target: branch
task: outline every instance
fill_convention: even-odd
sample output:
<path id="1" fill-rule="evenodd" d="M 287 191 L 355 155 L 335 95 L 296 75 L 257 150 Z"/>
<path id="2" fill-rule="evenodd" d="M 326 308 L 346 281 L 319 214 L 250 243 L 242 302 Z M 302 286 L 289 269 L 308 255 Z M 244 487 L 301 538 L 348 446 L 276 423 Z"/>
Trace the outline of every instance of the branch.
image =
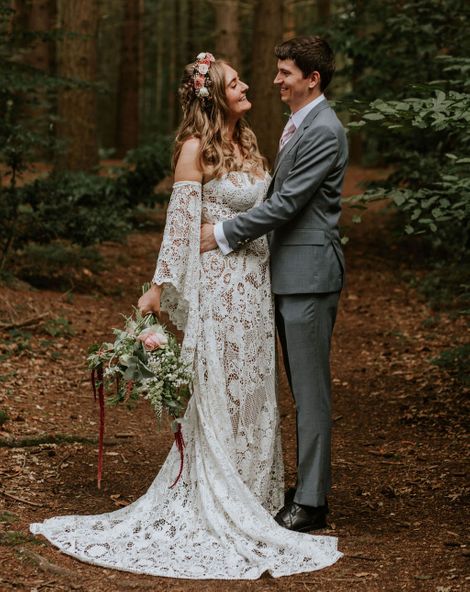
<path id="1" fill-rule="evenodd" d="M 0 323 L 0 329 L 7 330 L 15 328 L 25 327 L 37 324 L 41 322 L 44 318 L 50 315 L 49 311 L 36 316 L 26 320 L 13 323 Z"/>

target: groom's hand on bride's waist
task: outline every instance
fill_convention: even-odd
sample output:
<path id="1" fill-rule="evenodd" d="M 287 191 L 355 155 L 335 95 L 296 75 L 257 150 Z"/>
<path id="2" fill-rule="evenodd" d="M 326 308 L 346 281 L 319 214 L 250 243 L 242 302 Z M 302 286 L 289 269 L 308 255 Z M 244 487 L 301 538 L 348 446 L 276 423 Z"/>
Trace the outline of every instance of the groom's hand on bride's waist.
<path id="1" fill-rule="evenodd" d="M 215 239 L 214 232 L 214 224 L 204 223 L 201 225 L 200 242 L 200 252 L 203 253 L 217 248 L 218 245 Z"/>

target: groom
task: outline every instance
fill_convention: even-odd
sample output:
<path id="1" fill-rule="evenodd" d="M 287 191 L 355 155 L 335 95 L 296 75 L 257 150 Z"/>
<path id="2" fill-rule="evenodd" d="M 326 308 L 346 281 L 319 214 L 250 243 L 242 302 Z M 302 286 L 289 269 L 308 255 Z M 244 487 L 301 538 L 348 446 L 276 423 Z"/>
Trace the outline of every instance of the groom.
<path id="1" fill-rule="evenodd" d="M 204 224 L 201 230 L 201 251 L 208 251 L 218 246 L 225 255 L 264 234 L 270 233 L 272 289 L 275 296 L 276 322 L 288 378 L 295 401 L 297 417 L 297 489 L 286 492 L 285 505 L 276 516 L 276 521 L 287 529 L 303 532 L 325 527 L 328 508 L 326 496 L 331 486 L 331 404 L 329 357 L 331 340 L 344 273 L 344 261 L 338 228 L 341 207 L 340 198 L 348 152 L 344 129 L 323 95 L 334 73 L 334 54 L 326 41 L 318 37 L 297 37 L 281 44 L 275 48 L 278 71 L 274 82 L 279 88 L 281 100 L 290 108 L 291 114 L 281 137 L 272 180 L 264 204 L 217 225 Z"/>

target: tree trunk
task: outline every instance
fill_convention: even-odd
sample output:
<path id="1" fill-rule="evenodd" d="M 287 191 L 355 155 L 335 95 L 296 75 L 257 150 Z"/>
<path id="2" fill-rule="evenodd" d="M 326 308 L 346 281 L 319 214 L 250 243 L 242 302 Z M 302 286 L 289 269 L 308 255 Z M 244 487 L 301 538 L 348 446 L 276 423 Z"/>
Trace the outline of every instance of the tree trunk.
<path id="1" fill-rule="evenodd" d="M 119 100 L 118 96 L 121 59 L 121 51 L 122 37 L 119 33 L 122 26 L 124 10 L 122 3 L 114 0 L 99 0 L 100 14 L 98 29 L 98 65 L 97 78 L 106 90 L 97 94 L 98 132 L 99 145 L 106 150 L 111 150 L 114 157 L 118 139 L 117 129 L 118 125 L 118 114 Z"/>
<path id="2" fill-rule="evenodd" d="M 358 131 L 351 135 L 350 146 L 350 162 L 357 164 L 361 164 L 363 156 L 363 137 L 360 131 Z M 353 91 L 355 91 L 357 82 L 363 71 L 364 65 L 360 59 L 356 56 L 353 61 L 352 74 L 352 80 L 351 80 Z M 356 17 L 357 21 L 356 36 L 361 37 L 364 35 L 360 23 L 363 23 L 363 15 L 365 8 L 363 0 L 356 0 Z"/>
<path id="3" fill-rule="evenodd" d="M 178 38 L 178 27 L 180 4 L 179 0 L 173 0 L 167 8 L 166 25 L 169 36 L 168 44 L 168 48 L 163 47 L 163 60 L 167 62 L 168 82 L 166 90 L 167 112 L 167 124 L 166 133 L 172 133 L 177 124 L 179 112 L 178 110 L 177 91 L 179 80 L 180 72 L 178 72 L 178 48 L 181 41 Z"/>
<path id="4" fill-rule="evenodd" d="M 197 26 L 199 14 L 198 7 L 196 0 L 188 0 L 187 11 L 187 23 L 188 29 L 186 41 L 186 46 L 185 63 L 188 63 L 196 57 L 200 50 L 198 35 L 198 28 Z"/>
<path id="5" fill-rule="evenodd" d="M 15 0 L 14 7 L 15 11 L 14 22 L 18 31 L 33 34 L 31 41 L 22 47 L 17 57 L 23 63 L 48 74 L 53 70 L 54 56 L 52 42 L 41 39 L 40 34 L 51 30 L 55 17 L 50 0 Z M 39 87 L 33 92 L 21 94 L 21 109 L 22 115 L 28 122 L 28 127 L 36 132 L 46 135 L 48 131 L 50 108 L 47 92 Z M 43 153 L 38 153 L 37 157 L 44 157 Z"/>
<path id="6" fill-rule="evenodd" d="M 239 4 L 238 0 L 215 0 L 214 5 L 216 18 L 215 45 L 215 57 L 224 59 L 241 73 L 241 57 L 239 43 Z"/>
<path id="7" fill-rule="evenodd" d="M 124 15 L 122 29 L 122 39 L 118 99 L 119 100 L 117 130 L 117 153 L 118 157 L 124 156 L 128 150 L 135 148 L 138 144 L 139 128 L 139 97 L 141 60 L 140 59 L 140 38 L 139 34 L 140 20 L 140 3 L 136 0 L 124 0 Z"/>
<path id="8" fill-rule="evenodd" d="M 284 0 L 283 11 L 283 33 L 282 40 L 288 40 L 296 36 L 296 28 L 295 9 L 294 5 L 296 0 Z"/>
<path id="9" fill-rule="evenodd" d="M 255 16 L 253 34 L 253 60 L 250 92 L 249 97 L 253 102 L 253 107 L 250 113 L 250 120 L 257 136 L 261 152 L 268 158 L 269 162 L 273 164 L 278 148 L 279 139 L 285 122 L 282 116 L 284 109 L 280 100 L 279 94 L 273 84 L 276 72 L 276 59 L 274 55 L 274 48 L 282 38 L 283 13 L 282 8 L 282 0 L 257 0 L 255 8 Z"/>
<path id="10" fill-rule="evenodd" d="M 318 21 L 320 25 L 324 25 L 328 20 L 331 14 L 331 0 L 317 0 Z"/>
<path id="11" fill-rule="evenodd" d="M 74 88 L 59 91 L 58 108 L 59 122 L 57 129 L 59 138 L 67 142 L 58 159 L 58 168 L 75 170 L 90 170 L 98 164 L 98 150 L 96 125 L 97 119 L 96 89 L 92 88 Z M 96 47 L 98 14 L 96 0 L 82 0 L 78 2 L 67 0 L 58 0 L 58 17 L 59 27 L 67 33 L 74 33 L 73 37 L 67 34 L 58 44 L 58 68 L 60 76 L 90 83 L 96 83 L 97 55 Z"/>
<path id="12" fill-rule="evenodd" d="M 165 99 L 164 92 L 165 87 L 164 80 L 165 73 L 164 62 L 164 53 L 165 49 L 164 38 L 164 21 L 160 12 L 156 25 L 157 38 L 156 57 L 155 55 L 156 63 L 155 92 L 156 99 L 155 104 L 155 110 L 159 123 L 158 129 L 162 133 L 166 132 L 166 128 L 163 116 L 163 112 Z"/>
<path id="13" fill-rule="evenodd" d="M 45 32 L 51 29 L 51 4 L 49 0 L 31 0 L 26 6 L 26 20 L 25 27 L 27 31 L 36 32 Z M 51 49 L 49 42 L 38 39 L 36 39 L 25 54 L 24 58 L 25 62 L 34 67 L 45 72 L 49 72 L 52 56 Z"/>

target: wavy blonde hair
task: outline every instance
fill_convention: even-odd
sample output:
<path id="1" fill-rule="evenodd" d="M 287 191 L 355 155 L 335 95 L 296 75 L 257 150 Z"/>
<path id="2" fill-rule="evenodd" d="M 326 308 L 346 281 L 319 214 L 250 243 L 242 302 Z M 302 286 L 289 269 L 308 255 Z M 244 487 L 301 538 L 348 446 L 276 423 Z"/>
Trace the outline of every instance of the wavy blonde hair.
<path id="1" fill-rule="evenodd" d="M 174 171 L 180 154 L 183 143 L 192 137 L 200 140 L 199 163 L 202 169 L 213 166 L 213 176 L 219 178 L 230 171 L 243 170 L 255 176 L 267 170 L 267 161 L 259 152 L 256 137 L 246 121 L 242 118 L 237 121 L 233 139 L 239 146 L 243 161 L 241 167 L 237 161 L 232 142 L 224 136 L 223 131 L 228 120 L 229 108 L 226 99 L 226 88 L 224 67 L 225 61 L 217 60 L 210 65 L 206 80 L 209 78 L 208 85 L 210 96 L 206 98 L 198 97 L 195 92 L 193 81 L 194 63 L 188 64 L 185 68 L 179 91 L 180 100 L 183 110 L 183 119 L 177 131 L 172 162 Z"/>

